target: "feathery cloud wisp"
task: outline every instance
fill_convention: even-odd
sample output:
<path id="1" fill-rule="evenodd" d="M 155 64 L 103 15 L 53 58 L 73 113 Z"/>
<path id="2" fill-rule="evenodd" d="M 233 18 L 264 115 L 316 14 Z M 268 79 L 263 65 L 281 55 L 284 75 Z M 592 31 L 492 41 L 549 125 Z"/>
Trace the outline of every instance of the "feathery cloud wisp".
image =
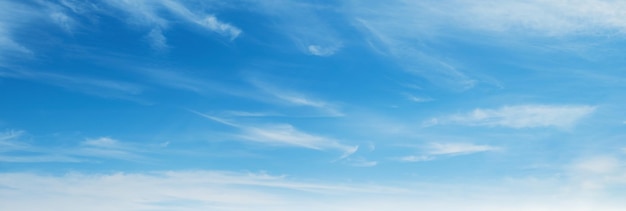
<path id="1" fill-rule="evenodd" d="M 435 142 L 431 143 L 424 147 L 424 152 L 420 155 L 413 155 L 396 158 L 396 160 L 404 162 L 417 162 L 430 161 L 435 160 L 442 156 L 456 156 L 472 154 L 486 152 L 491 152 L 500 150 L 500 148 L 498 147 L 487 145 L 480 145 L 468 143 L 447 143 Z"/>
<path id="2" fill-rule="evenodd" d="M 288 124 L 260 125 L 248 125 L 237 123 L 233 123 L 223 119 L 198 112 L 190 111 L 205 118 L 239 129 L 239 133 L 233 136 L 242 140 L 268 144 L 268 145 L 291 146 L 319 150 L 337 150 L 343 152 L 341 159 L 349 156 L 358 150 L 358 146 L 353 146 L 345 145 L 333 139 L 303 132 Z"/>
<path id="3" fill-rule="evenodd" d="M 492 151 L 499 150 L 499 148 L 487 145 L 480 145 L 464 143 L 431 143 L 428 147 L 428 154 L 433 155 L 455 155 L 468 154 L 482 152 Z"/>
<path id="4" fill-rule="evenodd" d="M 592 106 L 568 105 L 564 106 L 544 105 L 519 105 L 517 106 L 507 106 L 496 109 L 476 109 L 473 111 L 465 114 L 455 115 L 439 118 L 432 119 L 426 124 L 457 124 L 475 126 L 495 126 L 517 128 L 552 127 L 567 128 L 574 126 L 578 121 L 594 112 L 596 108 Z"/>
<path id="5" fill-rule="evenodd" d="M 322 112 L 326 115 L 335 116 L 342 116 L 344 115 L 341 111 L 337 109 L 337 106 L 329 102 L 313 98 L 302 93 L 274 86 L 262 81 L 254 79 L 251 79 L 250 82 L 256 87 L 260 89 L 263 93 L 268 95 L 274 98 L 280 102 L 280 103 L 298 106 L 312 107 Z"/>
<path id="6" fill-rule="evenodd" d="M 243 32 L 239 28 L 216 18 L 214 14 L 198 13 L 193 12 L 187 5 L 182 2 L 167 0 L 143 1 L 133 1 L 105 0 L 106 3 L 114 8 L 125 12 L 129 17 L 132 23 L 149 28 L 151 30 L 146 37 L 150 40 L 153 48 L 161 50 L 167 48 L 166 38 L 163 33 L 174 21 L 162 13 L 161 10 L 167 11 L 184 21 L 183 23 L 195 25 L 206 29 L 228 38 L 232 41 L 238 37 Z"/>

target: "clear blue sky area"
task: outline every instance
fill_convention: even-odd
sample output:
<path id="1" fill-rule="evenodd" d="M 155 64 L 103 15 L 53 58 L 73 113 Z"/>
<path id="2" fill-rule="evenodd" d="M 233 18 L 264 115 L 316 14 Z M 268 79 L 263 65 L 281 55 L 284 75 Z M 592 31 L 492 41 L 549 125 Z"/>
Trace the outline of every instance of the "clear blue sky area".
<path id="1" fill-rule="evenodd" d="M 614 0 L 456 0 L 424 1 L 233 0 L 0 0 L 0 210 L 143 210 L 251 210 L 404 211 L 425 210 L 448 211 L 560 211 L 622 210 L 626 205 L 626 35 L 626 2 Z"/>

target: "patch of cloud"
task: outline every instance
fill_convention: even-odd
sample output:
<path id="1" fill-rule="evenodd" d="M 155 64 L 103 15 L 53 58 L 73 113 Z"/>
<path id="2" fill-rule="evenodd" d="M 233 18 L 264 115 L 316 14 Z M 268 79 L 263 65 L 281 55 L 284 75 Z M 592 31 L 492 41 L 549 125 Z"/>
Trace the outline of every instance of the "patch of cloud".
<path id="1" fill-rule="evenodd" d="M 0 133 L 0 162 L 44 163 L 57 162 L 82 162 L 106 159 L 111 159 L 138 162 L 148 162 L 152 160 L 144 155 L 152 153 L 157 153 L 157 150 L 166 147 L 166 145 L 141 145 L 124 142 L 108 137 L 90 138 L 78 143 L 73 146 L 43 146 L 36 144 L 39 140 L 25 142 L 21 140 L 25 133 L 24 131 L 18 131 L 12 130 Z"/>
<path id="2" fill-rule="evenodd" d="M 428 147 L 428 154 L 433 155 L 456 155 L 469 154 L 482 152 L 495 151 L 500 148 L 487 145 L 480 145 L 465 143 L 431 143 Z"/>
<path id="3" fill-rule="evenodd" d="M 309 53 L 313 55 L 320 56 L 330 56 L 336 53 L 338 49 L 338 47 L 324 47 L 317 45 L 309 45 L 308 48 Z"/>
<path id="4" fill-rule="evenodd" d="M 499 42 L 502 47 L 511 49 L 511 38 L 559 38 L 566 37 L 575 39 L 558 39 L 559 48 L 569 49 L 573 46 L 593 46 L 574 44 L 578 42 L 590 43 L 588 39 L 577 39 L 582 36 L 607 38 L 624 37 L 626 29 L 626 2 L 610 0 L 577 0 L 565 1 L 525 0 L 502 1 L 494 0 L 483 1 L 461 0 L 444 0 L 442 1 L 401 1 L 389 3 L 354 1 L 347 3 L 346 12 L 365 37 L 364 43 L 371 47 L 372 51 L 388 56 L 393 59 L 407 71 L 425 79 L 437 85 L 455 90 L 465 90 L 473 88 L 478 84 L 488 84 L 498 87 L 502 85 L 490 77 L 478 74 L 460 61 L 450 58 L 448 53 L 440 52 L 437 47 L 441 39 L 468 40 L 475 43 L 478 38 L 468 38 L 467 34 L 482 34 L 492 37 L 496 36 L 502 39 L 490 39 L 488 46 Z M 590 47 L 582 47 L 582 52 Z M 513 46 L 522 48 L 527 46 Z"/>
<path id="5" fill-rule="evenodd" d="M 473 126 L 494 126 L 516 128 L 556 127 L 559 128 L 569 128 L 573 126 L 583 118 L 591 114 L 595 111 L 596 107 L 583 105 L 565 105 L 561 106 L 553 105 L 518 105 L 516 106 L 506 106 L 496 109 L 476 109 L 469 113 L 432 119 L 426 123 L 426 125 L 449 124 L 457 124 Z"/>
<path id="6" fill-rule="evenodd" d="M 245 2 L 250 3 L 250 7 L 255 8 L 254 12 L 257 12 L 265 15 L 277 23 L 276 30 L 293 42 L 294 46 L 304 53 L 317 56 L 331 56 L 340 51 L 343 46 L 343 40 L 338 31 L 332 28 L 329 19 L 334 15 L 340 15 L 334 10 L 337 8 L 304 2 L 280 1 L 282 2 L 262 1 L 251 0 Z"/>
<path id="7" fill-rule="evenodd" d="M 369 14 L 366 18 L 357 18 L 356 22 L 360 27 L 370 46 L 376 52 L 388 56 L 394 60 L 407 72 L 423 78 L 438 86 L 449 89 L 463 91 L 473 88 L 479 82 L 457 67 L 459 63 L 449 58 L 445 58 L 438 56 L 434 50 L 429 48 L 420 40 L 423 35 L 419 27 L 414 26 L 414 23 L 402 17 L 393 17 L 393 14 L 379 14 L 373 15 Z M 383 17 L 388 15 L 392 17 Z"/>
<path id="8" fill-rule="evenodd" d="M 272 175 L 265 173 L 218 171 L 165 171 L 167 172 L 127 173 L 122 172 L 102 174 L 86 173 L 72 173 L 56 175 L 29 173 L 0 172 L 0 207 L 7 210 L 65 210 L 69 211 L 90 210 L 98 211 L 111 210 L 127 211 L 136 210 L 179 210 L 183 211 L 202 210 L 231 211 L 258 210 L 270 210 L 279 211 L 302 210 L 306 211 L 323 210 L 333 211 L 350 210 L 372 211 L 390 209 L 401 211 L 409 211 L 419 207 L 426 210 L 509 211 L 542 211 L 553 210 L 586 211 L 592 210 L 621 211 L 626 204 L 620 197 L 606 197 L 612 195 L 605 192 L 597 192 L 593 195 L 576 188 L 572 184 L 547 178 L 536 178 L 508 180 L 492 179 L 487 182 L 478 184 L 446 183 L 422 183 L 390 181 L 379 184 L 352 182 L 343 182 L 339 183 L 330 181 L 305 182 L 303 178 L 296 179 L 282 175 Z M 32 203 L 33 195 L 37 196 L 37 203 Z M 385 185 L 391 183 L 396 185 Z"/>
<path id="9" fill-rule="evenodd" d="M 243 117 L 262 117 L 281 116 L 285 116 L 281 114 L 274 112 L 258 112 L 240 111 L 225 111 L 221 113 L 228 116 Z"/>
<path id="10" fill-rule="evenodd" d="M 150 31 L 147 36 L 152 41 L 151 46 L 156 49 L 163 49 L 167 47 L 165 37 L 162 32 L 168 28 L 170 24 L 176 22 L 161 11 L 166 11 L 181 19 L 186 23 L 201 27 L 215 33 L 228 38 L 232 41 L 238 37 L 243 32 L 239 28 L 216 18 L 215 15 L 202 12 L 193 12 L 190 4 L 186 4 L 183 2 L 169 0 L 139 1 L 107 0 L 104 2 L 110 6 L 126 13 L 130 18 L 131 23 L 150 28 Z M 118 16 L 112 13 L 108 15 Z"/>
<path id="11" fill-rule="evenodd" d="M 337 106 L 329 102 L 328 102 L 310 97 L 302 93 L 283 88 L 279 88 L 275 86 L 259 80 L 251 79 L 250 82 L 256 87 L 264 93 L 272 97 L 282 103 L 297 106 L 302 106 L 315 108 L 323 112 L 327 115 L 334 116 L 345 116 L 342 112 L 337 109 Z"/>
<path id="12" fill-rule="evenodd" d="M 87 146 L 94 147 L 111 148 L 115 148 L 119 147 L 119 141 L 111 138 L 109 137 L 99 137 L 101 138 L 91 139 L 87 139 L 86 141 L 82 142 L 82 145 Z"/>
<path id="13" fill-rule="evenodd" d="M 48 84 L 65 88 L 71 90 L 104 97 L 115 97 L 129 99 L 131 96 L 140 94 L 143 90 L 143 87 L 132 83 L 94 78 L 75 76 L 56 74 L 37 71 L 23 70 L 4 70 L 0 69 L 0 77 L 20 79 L 28 80 L 32 80 Z"/>
<path id="14" fill-rule="evenodd" d="M 434 99 L 426 97 L 427 98 L 419 97 L 415 96 L 411 94 L 406 94 L 406 98 L 410 101 L 417 103 L 422 103 L 434 101 Z"/>
<path id="15" fill-rule="evenodd" d="M 168 48 L 167 39 L 163 34 L 162 30 L 159 28 L 155 28 L 150 31 L 146 37 L 150 42 L 151 47 L 156 50 L 161 50 L 159 51 L 165 50 Z"/>
<path id="16" fill-rule="evenodd" d="M 17 130 L 8 130 L 10 131 L 0 132 L 0 142 L 3 142 L 15 139 L 23 135 L 24 133 L 24 131 Z"/>
<path id="17" fill-rule="evenodd" d="M 378 165 L 378 162 L 369 160 L 362 157 L 349 157 L 351 158 L 344 159 L 343 162 L 344 163 L 351 166 L 360 167 L 373 167 Z"/>
<path id="18" fill-rule="evenodd" d="M 33 53 L 32 50 L 26 47 L 22 44 L 16 41 L 14 37 L 14 30 L 15 30 L 27 24 L 36 17 L 38 17 L 36 13 L 33 12 L 31 8 L 16 2 L 8 1 L 2 1 L 0 4 L 0 8 L 3 8 L 3 12 L 0 15 L 0 66 L 4 66 L 13 57 L 17 54 L 20 55 L 29 55 Z"/>
<path id="19" fill-rule="evenodd" d="M 436 158 L 432 156 L 424 155 L 408 155 L 410 156 L 405 156 L 397 158 L 398 161 L 405 162 L 419 162 L 435 160 Z"/>
<path id="20" fill-rule="evenodd" d="M 609 189 L 613 187 L 626 185 L 626 166 L 624 165 L 625 161 L 614 155 L 599 155 L 593 156 L 585 157 L 574 162 L 570 165 L 568 174 L 570 178 L 583 191 L 587 191 Z"/>
<path id="21" fill-rule="evenodd" d="M 8 156 L 0 155 L 0 162 L 11 163 L 75 163 L 84 162 L 84 160 L 82 159 L 67 156 L 61 155 L 45 155 L 23 156 Z"/>
<path id="22" fill-rule="evenodd" d="M 220 211 L 257 210 L 276 210 L 283 211 L 292 210 L 297 207 L 306 210 L 315 210 L 311 208 L 302 207 L 303 203 L 313 203 L 299 196 L 310 195 L 324 197 L 334 195 L 358 195 L 372 193 L 379 195 L 393 195 L 407 191 L 400 188 L 364 184 L 354 185 L 342 185 L 320 182 L 303 182 L 291 180 L 283 176 L 275 176 L 264 173 L 231 172 L 219 171 L 170 171 L 168 172 L 137 173 L 88 174 L 74 173 L 56 176 L 42 175 L 31 173 L 4 173 L 0 174 L 0 207 L 9 210 L 37 210 L 46 209 L 76 211 L 88 209 L 97 211 L 104 210 L 118 210 L 122 211 L 139 210 L 216 210 Z M 38 197 L 38 203 L 28 203 L 35 192 Z"/>
<path id="23" fill-rule="evenodd" d="M 55 2 L 43 1 L 36 2 L 41 6 L 42 6 L 44 11 L 41 12 L 48 14 L 46 15 L 48 16 L 44 18 L 46 22 L 52 23 L 56 25 L 63 30 L 68 33 L 73 33 L 74 29 L 79 23 L 71 16 L 72 10 L 68 10 L 68 8 L 64 6 Z M 32 8 L 35 9 L 40 9 L 38 8 Z"/>
<path id="24" fill-rule="evenodd" d="M 226 23 L 222 22 L 212 15 L 209 15 L 201 21 L 197 23 L 211 30 L 228 37 L 232 40 L 236 38 L 242 33 L 241 29 L 238 28 Z"/>
<path id="25" fill-rule="evenodd" d="M 533 33 L 537 35 L 550 36 L 591 35 L 622 33 L 626 32 L 626 11 L 626 3 L 621 1 L 601 0 L 546 1 L 542 0 L 520 1 L 522 0 L 508 1 L 490 1 L 478 3 L 466 0 L 458 2 L 463 6 L 457 7 L 460 10 L 455 14 L 457 21 L 467 24 L 472 27 L 492 31 L 508 33 Z"/>
<path id="26" fill-rule="evenodd" d="M 626 32 L 626 11 L 626 3 L 620 1 L 606 0 L 577 0 L 565 1 L 523 0 L 502 1 L 490 0 L 478 2 L 469 0 L 445 0 L 433 2 L 414 2 L 408 1 L 391 4 L 367 3 L 361 2 L 351 5 L 354 14 L 378 26 L 385 26 L 383 32 L 405 30 L 405 35 L 392 33 L 392 35 L 407 37 L 418 35 L 418 38 L 426 39 L 446 33 L 452 33 L 444 31 L 453 28 L 465 30 L 478 30 L 506 34 L 514 36 L 522 34 L 540 36 L 600 35 L 611 35 Z M 389 37 L 390 33 L 378 33 L 382 36 Z M 372 10 L 376 7 L 383 9 Z"/>
<path id="27" fill-rule="evenodd" d="M 301 131 L 289 124 L 257 125 L 247 125 L 238 123 L 234 123 L 220 118 L 193 111 L 192 112 L 205 118 L 239 129 L 239 133 L 233 135 L 240 140 L 262 143 L 269 145 L 298 147 L 316 150 L 336 150 L 343 153 L 341 157 L 342 158 L 348 157 L 358 150 L 358 146 L 351 146 L 343 144 L 334 139 L 308 133 Z"/>
<path id="28" fill-rule="evenodd" d="M 435 160 L 443 156 L 448 156 L 446 157 L 464 155 L 487 152 L 492 152 L 501 150 L 501 148 L 493 146 L 487 145 L 480 145 L 468 143 L 450 143 L 434 142 L 422 147 L 424 152 L 420 155 L 412 155 L 396 158 L 396 160 L 403 162 L 417 162 L 430 161 Z"/>

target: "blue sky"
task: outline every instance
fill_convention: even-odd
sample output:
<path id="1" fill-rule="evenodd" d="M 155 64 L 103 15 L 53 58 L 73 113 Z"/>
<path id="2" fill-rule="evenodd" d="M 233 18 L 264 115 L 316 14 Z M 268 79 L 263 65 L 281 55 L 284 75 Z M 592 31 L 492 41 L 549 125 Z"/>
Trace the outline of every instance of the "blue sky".
<path id="1" fill-rule="evenodd" d="M 543 210 L 617 210 L 626 206 L 622 199 L 626 192 L 626 54 L 626 2 L 607 0 L 507 0 L 377 1 L 143 0 L 0 0 L 0 169 L 0 210 L 230 210 L 494 210 L 532 211 Z"/>

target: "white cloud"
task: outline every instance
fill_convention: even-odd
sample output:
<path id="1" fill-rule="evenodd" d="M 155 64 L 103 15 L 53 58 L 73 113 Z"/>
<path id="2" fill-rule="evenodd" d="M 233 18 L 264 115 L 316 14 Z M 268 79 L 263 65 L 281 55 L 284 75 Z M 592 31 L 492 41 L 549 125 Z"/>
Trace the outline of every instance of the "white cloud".
<path id="1" fill-rule="evenodd" d="M 474 126 L 495 126 L 517 128 L 552 127 L 567 128 L 574 126 L 578 121 L 594 112 L 596 108 L 592 106 L 572 105 L 557 106 L 553 105 L 520 105 L 516 106 L 507 106 L 496 109 L 475 109 L 474 111 L 464 114 L 432 119 L 426 124 L 458 124 Z"/>
<path id="2" fill-rule="evenodd" d="M 343 161 L 345 163 L 352 166 L 359 167 L 373 167 L 378 165 L 378 162 L 376 161 L 367 160 L 367 159 L 361 157 L 357 157 L 355 158 L 348 158 Z"/>
<path id="3" fill-rule="evenodd" d="M 156 50 L 164 50 L 168 48 L 167 41 L 167 39 L 163 34 L 162 30 L 159 28 L 155 28 L 151 30 L 146 37 L 150 42 L 152 48 Z"/>
<path id="4" fill-rule="evenodd" d="M 96 147 L 111 148 L 115 148 L 119 147 L 119 141 L 108 137 L 100 137 L 102 138 L 92 139 L 87 139 L 86 141 L 82 142 L 82 145 L 87 146 Z"/>
<path id="5" fill-rule="evenodd" d="M 345 116 L 342 112 L 337 109 L 337 106 L 329 102 L 313 98 L 302 93 L 291 90 L 284 88 L 280 88 L 262 81 L 254 79 L 250 79 L 250 82 L 266 94 L 269 95 L 281 103 L 286 104 L 297 106 L 303 106 L 315 108 L 323 112 L 327 115 L 334 116 Z"/>
<path id="6" fill-rule="evenodd" d="M 431 143 L 428 147 L 428 154 L 433 155 L 456 155 L 476 153 L 483 152 L 494 151 L 499 150 L 499 148 L 487 145 L 480 145 L 465 143 Z"/>
<path id="7" fill-rule="evenodd" d="M 417 97 L 413 95 L 409 94 L 406 94 L 407 99 L 413 102 L 419 103 L 430 102 L 434 100 L 431 98 L 427 98 Z"/>
<path id="8" fill-rule="evenodd" d="M 550 36 L 585 35 L 592 35 L 622 33 L 626 32 L 626 3 L 621 1 L 603 0 L 580 0 L 558 1 L 533 0 L 529 1 L 513 0 L 515 1 L 490 1 L 478 3 L 474 1 L 461 1 L 461 9 L 456 15 L 457 21 L 468 23 L 469 26 L 481 29 L 500 32 L 528 33 L 537 35 Z"/>
<path id="9" fill-rule="evenodd" d="M 29 55 L 33 53 L 32 50 L 26 47 L 22 44 L 16 41 L 14 37 L 14 31 L 27 24 L 35 17 L 37 17 L 36 13 L 32 12 L 32 9 L 24 5 L 15 2 L 7 1 L 2 1 L 0 4 L 0 8 L 3 8 L 3 12 L 0 15 L 0 66 L 4 65 L 12 59 L 12 57 L 19 56 Z"/>
<path id="10" fill-rule="evenodd" d="M 605 194 L 597 194 L 593 195 L 583 192 L 568 183 L 552 180 L 523 179 L 504 181 L 496 179 L 480 184 L 439 183 L 421 184 L 410 182 L 387 181 L 398 186 L 380 184 L 349 182 L 304 182 L 284 176 L 276 176 L 263 173 L 255 173 L 216 171 L 168 171 L 169 172 L 95 174 L 75 173 L 56 175 L 45 175 L 33 173 L 0 173 L 0 208 L 4 210 L 65 210 L 69 211 L 88 210 L 117 210 L 121 211 L 142 210 L 179 210 L 183 211 L 200 210 L 232 211 L 259 210 L 287 211 L 296 210 L 312 211 L 317 210 L 339 211 L 352 210 L 366 211 L 387 210 L 410 211 L 418 207 L 425 210 L 452 211 L 456 210 L 479 211 L 545 211 L 552 210 L 589 211 L 593 210 L 614 211 L 622 210 L 626 203 L 620 198 L 612 198 Z"/>
<path id="11" fill-rule="evenodd" d="M 502 149 L 494 146 L 486 145 L 480 145 L 468 143 L 445 143 L 435 142 L 427 145 L 423 147 L 421 147 L 423 151 L 422 155 L 412 155 L 401 157 L 394 159 L 403 162 L 419 162 L 436 160 L 440 157 L 445 156 L 457 156 L 477 153 L 498 151 Z"/>
<path id="12" fill-rule="evenodd" d="M 614 187 L 620 187 L 626 185 L 626 166 L 624 165 L 625 161 L 616 156 L 610 155 L 599 155 L 595 156 L 591 156 L 585 157 L 574 162 L 569 166 L 568 171 L 569 169 L 568 175 L 572 181 L 574 183 L 583 191 L 596 191 L 606 189 L 610 189 Z"/>
<path id="13" fill-rule="evenodd" d="M 259 126 L 249 126 L 242 129 L 242 133 L 237 136 L 243 139 L 250 141 L 264 143 L 272 145 L 278 145 L 302 147 L 317 150 L 337 150 L 343 152 L 342 158 L 352 154 L 358 150 L 358 146 L 351 146 L 342 144 L 335 140 L 325 137 L 306 133 L 298 130 L 291 125 L 285 124 L 279 124 L 281 125 Z"/>
<path id="14" fill-rule="evenodd" d="M 585 159 L 580 161 L 574 165 L 575 170 L 583 173 L 598 174 L 603 174 L 612 173 L 620 168 L 619 160 L 617 158 L 608 156 L 602 156 L 598 157 L 594 157 Z"/>
<path id="15" fill-rule="evenodd" d="M 338 49 L 338 47 L 324 47 L 317 45 L 309 45 L 308 48 L 309 53 L 313 55 L 320 56 L 330 56 L 336 53 Z"/>
<path id="16" fill-rule="evenodd" d="M 220 21 L 214 16 L 210 15 L 198 22 L 201 25 L 211 30 L 228 37 L 232 40 L 236 38 L 240 35 L 242 31 L 238 28 L 226 23 Z"/>
<path id="17" fill-rule="evenodd" d="M 491 37 L 486 45 L 500 45 L 505 49 L 530 47 L 527 40 L 520 42 L 525 46 L 519 45 L 512 46 L 513 40 L 528 38 L 557 38 L 566 37 L 575 39 L 558 39 L 547 43 L 542 41 L 541 46 L 556 46 L 571 51 L 572 46 L 587 49 L 595 45 L 593 39 L 576 39 L 582 36 L 607 38 L 624 37 L 626 31 L 626 2 L 611 0 L 512 0 L 508 1 L 490 0 L 483 1 L 465 0 L 442 0 L 440 1 L 397 1 L 393 2 L 351 1 L 347 4 L 345 13 L 354 20 L 355 25 L 360 28 L 365 38 L 364 42 L 370 46 L 373 51 L 393 58 L 403 69 L 426 79 L 436 85 L 455 90 L 467 90 L 480 83 L 501 86 L 498 82 L 487 76 L 480 75 L 465 63 L 450 57 L 448 52 L 442 52 L 437 47 L 441 39 L 454 39 L 472 42 L 481 42 L 479 36 L 485 35 Z M 581 45 L 576 42 L 588 43 Z M 467 38 L 469 37 L 479 35 L 475 38 Z"/>
<path id="18" fill-rule="evenodd" d="M 153 41 L 152 46 L 156 46 L 160 49 L 166 48 L 165 41 L 166 39 L 163 35 L 162 31 L 168 28 L 170 24 L 175 23 L 175 21 L 162 14 L 161 10 L 166 10 L 184 21 L 183 23 L 192 24 L 204 28 L 233 40 L 237 38 L 242 33 L 241 29 L 218 19 L 212 14 L 208 14 L 201 12 L 193 12 L 191 6 L 182 2 L 170 0 L 138 1 L 107 0 L 106 3 L 115 8 L 125 12 L 130 16 L 130 21 L 135 24 L 151 28 L 151 32 L 147 35 Z M 116 14 L 109 14 L 114 16 Z"/>
<path id="19" fill-rule="evenodd" d="M 342 144 L 336 140 L 329 138 L 300 131 L 291 125 L 287 124 L 261 125 L 247 125 L 228 121 L 215 117 L 197 112 L 193 111 L 192 112 L 209 119 L 239 129 L 239 133 L 234 136 L 237 138 L 243 140 L 271 145 L 299 147 L 317 150 L 337 150 L 343 152 L 341 159 L 349 156 L 358 150 L 358 146 L 351 146 Z"/>
<path id="20" fill-rule="evenodd" d="M 22 131 L 7 131 L 0 134 L 0 162 L 44 163 L 45 162 L 79 162 L 92 161 L 104 159 L 112 159 L 136 162 L 151 162 L 154 160 L 147 156 L 149 154 L 158 154 L 162 148 L 167 147 L 167 144 L 145 145 L 120 141 L 109 137 L 104 137 L 89 139 L 80 142 L 73 146 L 55 146 L 53 145 L 43 146 L 36 144 L 42 140 L 36 140 L 29 142 L 23 142 L 20 138 L 26 133 Z"/>
<path id="21" fill-rule="evenodd" d="M 406 156 L 397 158 L 397 160 L 404 162 L 417 162 L 430 161 L 436 159 L 435 157 L 426 155 L 422 155 L 418 156 L 414 155 L 409 155 L 411 156 Z"/>
<path id="22" fill-rule="evenodd" d="M 432 83 L 445 88 L 462 91 L 473 88 L 478 82 L 477 80 L 467 74 L 462 70 L 458 68 L 459 63 L 449 58 L 444 58 L 439 56 L 431 49 L 415 44 L 420 42 L 423 31 L 430 30 L 416 27 L 410 18 L 400 17 L 394 17 L 396 14 L 378 14 L 374 15 L 368 14 L 366 18 L 359 18 L 356 22 L 361 28 L 371 48 L 377 52 L 390 57 L 396 61 L 405 71 L 426 79 Z M 388 15 L 392 17 L 384 17 Z"/>
<path id="23" fill-rule="evenodd" d="M 392 4 L 364 3 L 360 2 L 352 6 L 356 15 L 373 24 L 384 32 L 406 30 L 405 34 L 392 34 L 396 36 L 408 37 L 416 35 L 424 39 L 439 35 L 449 29 L 454 28 L 464 30 L 475 30 L 506 34 L 512 36 L 520 35 L 547 36 L 594 35 L 609 35 L 626 32 L 626 3 L 621 1 L 607 0 L 579 0 L 557 1 L 535 0 L 514 0 L 508 1 L 488 0 L 479 2 L 470 0 L 444 0 L 433 2 L 414 2 L 410 1 L 398 2 Z M 382 36 L 390 37 L 388 33 L 378 33 Z M 377 10 L 371 10 L 375 7 L 384 8 Z"/>
<path id="24" fill-rule="evenodd" d="M 258 12 L 267 16 L 277 23 L 276 30 L 293 42 L 298 49 L 304 53 L 319 56 L 331 56 L 338 52 L 343 46 L 342 38 L 337 30 L 333 29 L 332 24 L 329 24 L 332 19 L 332 14 L 336 14 L 336 8 L 311 3 L 287 1 L 259 1 L 253 0 L 244 2 L 251 3 L 249 7 L 254 8 L 254 12 Z"/>
<path id="25" fill-rule="evenodd" d="M 113 174 L 79 174 L 75 173 L 58 176 L 41 175 L 29 173 L 0 173 L 0 203 L 0 207 L 4 210 L 40 210 L 44 209 L 57 210 L 121 210 L 219 210 L 292 210 L 297 207 L 307 210 L 314 210 L 305 207 L 302 203 L 310 201 L 295 195 L 305 194 L 314 195 L 342 195 L 372 193 L 383 195 L 391 195 L 405 190 L 380 186 L 367 185 L 338 185 L 332 184 L 291 181 L 281 176 L 275 176 L 264 174 L 211 171 L 171 171 L 140 174 L 117 173 Z M 37 198 L 37 203 L 31 203 L 35 194 Z"/>
<path id="26" fill-rule="evenodd" d="M 18 71 L 6 70 L 0 70 L 0 77 L 13 78 L 38 81 L 44 83 L 62 87 L 71 90 L 104 97 L 114 97 L 126 99 L 131 99 L 130 96 L 139 94 L 143 91 L 143 87 L 135 84 L 125 82 L 76 76 L 65 75 L 35 71 L 25 70 L 23 69 Z"/>
<path id="27" fill-rule="evenodd" d="M 10 131 L 0 132 L 0 143 L 7 142 L 11 140 L 15 139 L 23 135 L 24 133 L 24 131 L 8 130 Z"/>

